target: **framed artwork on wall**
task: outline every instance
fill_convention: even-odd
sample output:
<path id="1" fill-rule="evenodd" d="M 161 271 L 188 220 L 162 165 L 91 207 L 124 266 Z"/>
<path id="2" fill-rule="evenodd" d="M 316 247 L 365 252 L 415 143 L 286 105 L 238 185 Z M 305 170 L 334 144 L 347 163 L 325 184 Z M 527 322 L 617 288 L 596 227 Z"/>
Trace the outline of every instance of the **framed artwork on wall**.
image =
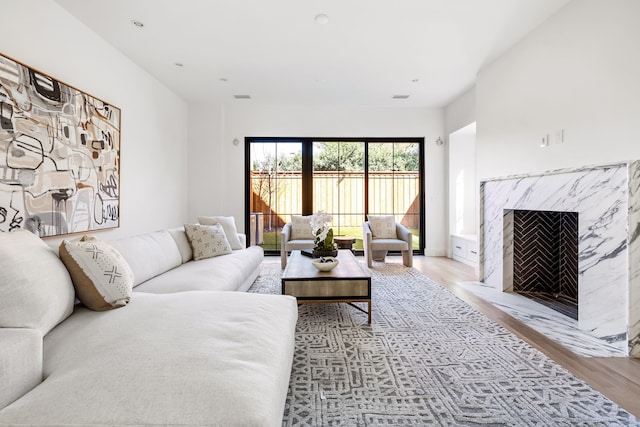
<path id="1" fill-rule="evenodd" d="M 120 144 L 121 110 L 116 107 L 10 58 L 0 54 L 0 231 L 6 232 L 21 228 L 29 230 L 44 237 L 114 228 L 119 226 L 120 176 Z"/>

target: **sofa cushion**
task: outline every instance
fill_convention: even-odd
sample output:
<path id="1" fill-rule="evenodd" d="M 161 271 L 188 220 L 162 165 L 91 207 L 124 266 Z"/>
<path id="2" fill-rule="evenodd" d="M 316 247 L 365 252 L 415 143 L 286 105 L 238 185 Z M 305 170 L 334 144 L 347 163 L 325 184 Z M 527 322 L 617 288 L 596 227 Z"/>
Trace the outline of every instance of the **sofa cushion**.
<path id="1" fill-rule="evenodd" d="M 74 288 L 67 269 L 52 249 L 37 236 L 26 230 L 0 233 L 0 327 L 39 329 L 44 335 L 72 313 L 75 300 Z"/>
<path id="2" fill-rule="evenodd" d="M 98 311 L 103 311 L 125 306 L 130 301 L 134 277 L 130 267 L 120 253 L 109 244 L 89 235 L 73 241 L 63 240 L 59 248 L 59 254 L 71 276 L 78 299 L 88 308 Z"/>
<path id="3" fill-rule="evenodd" d="M 289 238 L 292 240 L 315 240 L 315 237 L 312 232 L 311 220 L 312 216 L 311 215 L 305 216 L 296 215 L 292 215 L 291 237 Z"/>
<path id="4" fill-rule="evenodd" d="M 182 257 L 175 240 L 167 230 L 162 230 L 146 234 L 129 237 L 109 242 L 126 260 L 134 274 L 134 287 L 145 281 L 177 266 L 182 265 Z"/>
<path id="5" fill-rule="evenodd" d="M 0 425 L 21 424 L 59 426 L 65 425 L 194 426 L 281 426 L 292 362 L 297 311 L 296 301 L 293 297 L 232 292 L 185 292 L 171 295 L 140 294 L 123 310 L 96 312 L 80 307 L 74 315 L 45 337 L 44 350 L 47 355 L 44 368 L 45 381 L 14 404 L 0 412 Z"/>
<path id="6" fill-rule="evenodd" d="M 396 226 L 395 219 L 393 215 L 368 215 L 368 219 L 370 224 L 373 238 L 392 239 L 397 239 Z"/>
<path id="7" fill-rule="evenodd" d="M 312 240 L 291 240 L 287 242 L 286 243 L 286 250 L 288 251 L 295 250 L 310 249 L 314 247 L 316 243 Z"/>
<path id="8" fill-rule="evenodd" d="M 0 409 L 21 397 L 42 381 L 43 371 L 43 337 L 40 330 L 23 328 L 0 328 L 0 385 Z"/>
<path id="9" fill-rule="evenodd" d="M 407 242 L 403 240 L 393 239 L 381 239 L 375 238 L 371 241 L 370 246 L 372 250 L 383 250 L 402 251 L 410 249 Z"/>
<path id="10" fill-rule="evenodd" d="M 203 225 L 209 225 L 220 224 L 223 228 L 228 241 L 229 241 L 232 250 L 237 250 L 242 249 L 245 247 L 239 239 L 234 217 L 232 216 L 227 217 L 221 216 L 214 216 L 210 217 L 198 217 L 198 222 Z"/>
<path id="11" fill-rule="evenodd" d="M 220 224 L 209 225 L 189 224 L 185 224 L 185 231 L 193 250 L 193 259 L 196 261 L 219 256 L 231 253 L 232 250 L 223 228 Z"/>
<path id="12" fill-rule="evenodd" d="M 135 288 L 135 292 L 164 293 L 170 293 L 195 290 L 230 291 L 245 291 L 251 284 L 251 278 L 255 276 L 264 257 L 264 250 L 258 246 L 253 246 L 246 249 L 235 251 L 230 254 L 194 262 L 189 262 L 151 279 Z"/>
<path id="13" fill-rule="evenodd" d="M 182 263 L 185 263 L 193 259 L 193 252 L 190 244 L 185 232 L 184 227 L 177 227 L 167 230 L 173 238 L 179 250 L 182 259 Z"/>

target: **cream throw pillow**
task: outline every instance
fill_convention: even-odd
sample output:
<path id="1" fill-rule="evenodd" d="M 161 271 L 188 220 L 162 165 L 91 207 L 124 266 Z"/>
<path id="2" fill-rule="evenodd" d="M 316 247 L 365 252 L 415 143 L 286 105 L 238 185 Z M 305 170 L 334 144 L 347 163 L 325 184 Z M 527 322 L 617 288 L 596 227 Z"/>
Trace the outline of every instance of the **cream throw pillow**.
<path id="1" fill-rule="evenodd" d="M 311 215 L 307 216 L 296 215 L 292 215 L 292 220 L 291 235 L 290 240 L 313 240 L 316 238 L 312 233 L 311 219 L 312 217 Z"/>
<path id="2" fill-rule="evenodd" d="M 185 224 L 184 226 L 187 236 L 192 247 L 194 260 L 200 260 L 227 254 L 232 253 L 232 249 L 223 229 L 222 225 L 218 224 L 213 225 Z"/>
<path id="3" fill-rule="evenodd" d="M 72 313 L 75 299 L 73 284 L 67 270 L 54 251 L 36 235 L 26 230 L 17 230 L 10 232 L 0 232 L 0 328 L 24 328 L 39 329 L 43 336 Z M 6 366 L 0 363 L 0 371 Z M 5 386 L 0 380 L 0 388 Z M 4 375 L 0 372 L 0 378 Z"/>
<path id="4" fill-rule="evenodd" d="M 220 224 L 223 228 L 227 239 L 230 245 L 232 250 L 244 249 L 244 246 L 239 239 L 234 217 L 232 216 L 227 217 L 221 216 L 213 216 L 211 217 L 198 217 L 198 222 L 203 225 L 211 225 Z"/>
<path id="5" fill-rule="evenodd" d="M 368 215 L 368 219 L 371 227 L 372 233 L 372 238 L 393 239 L 397 239 L 396 226 L 395 219 L 393 215 L 380 216 L 376 215 Z"/>
<path id="6" fill-rule="evenodd" d="M 60 258 L 67 268 L 72 279 L 78 299 L 87 307 L 96 311 L 103 311 L 125 306 L 130 301 L 134 279 L 132 270 L 122 255 L 112 246 L 91 236 L 84 236 L 80 239 L 72 241 L 65 240 L 60 244 L 59 251 Z"/>

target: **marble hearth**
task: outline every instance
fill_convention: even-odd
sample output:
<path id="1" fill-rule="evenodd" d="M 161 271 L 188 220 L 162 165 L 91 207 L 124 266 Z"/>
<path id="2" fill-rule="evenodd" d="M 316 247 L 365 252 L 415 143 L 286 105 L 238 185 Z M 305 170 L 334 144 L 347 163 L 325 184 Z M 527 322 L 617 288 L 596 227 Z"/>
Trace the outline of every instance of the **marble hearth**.
<path id="1" fill-rule="evenodd" d="M 621 163 L 555 171 L 537 175 L 510 176 L 481 182 L 480 212 L 481 216 L 480 239 L 480 281 L 495 290 L 513 292 L 513 211 L 520 210 L 566 212 L 576 212 L 578 220 L 578 329 L 609 344 L 626 344 L 630 356 L 640 358 L 640 161 Z"/>

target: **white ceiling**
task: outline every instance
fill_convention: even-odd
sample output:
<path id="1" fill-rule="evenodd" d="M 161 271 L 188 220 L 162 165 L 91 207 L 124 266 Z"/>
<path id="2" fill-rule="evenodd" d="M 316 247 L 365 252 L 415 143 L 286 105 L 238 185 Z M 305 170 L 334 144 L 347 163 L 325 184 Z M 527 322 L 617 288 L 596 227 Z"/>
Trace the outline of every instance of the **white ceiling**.
<path id="1" fill-rule="evenodd" d="M 267 104 L 442 107 L 473 85 L 478 70 L 501 54 L 570 0 L 179 0 L 56 0 L 60 5 L 180 96 L 189 101 L 207 101 Z M 329 23 L 321 26 L 314 19 L 320 12 L 329 16 Z M 252 100 L 235 100 L 232 95 L 251 95 Z M 407 100 L 393 100 L 392 95 L 411 95 Z M 145 23 L 142 30 L 131 24 L 132 19 Z"/>

